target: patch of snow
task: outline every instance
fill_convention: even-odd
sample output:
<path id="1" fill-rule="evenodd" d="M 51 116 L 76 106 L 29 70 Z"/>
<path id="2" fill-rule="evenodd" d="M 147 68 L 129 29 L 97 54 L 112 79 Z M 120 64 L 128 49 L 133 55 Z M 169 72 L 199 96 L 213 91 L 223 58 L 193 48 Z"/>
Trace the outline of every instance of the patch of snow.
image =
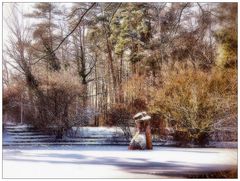
<path id="1" fill-rule="evenodd" d="M 223 148 L 237 148 L 238 146 L 238 142 L 209 142 L 208 146 L 212 147 Z"/>
<path id="2" fill-rule="evenodd" d="M 31 128 L 32 126 L 31 125 L 23 124 L 17 124 L 17 125 L 13 123 L 10 124 L 11 123 L 5 124 L 4 128 L 5 127 L 6 128 L 14 128 L 12 127 L 16 128 L 20 128 L 18 129 L 23 128 Z"/>
<path id="3" fill-rule="evenodd" d="M 76 137 L 90 137 L 94 135 L 98 135 L 104 137 L 121 136 L 125 135 L 124 134 L 121 128 L 117 127 L 82 127 L 76 128 L 78 127 L 74 127 L 73 126 L 72 131 L 76 133 Z M 135 128 L 133 127 L 129 129 L 133 132 L 135 131 Z"/>

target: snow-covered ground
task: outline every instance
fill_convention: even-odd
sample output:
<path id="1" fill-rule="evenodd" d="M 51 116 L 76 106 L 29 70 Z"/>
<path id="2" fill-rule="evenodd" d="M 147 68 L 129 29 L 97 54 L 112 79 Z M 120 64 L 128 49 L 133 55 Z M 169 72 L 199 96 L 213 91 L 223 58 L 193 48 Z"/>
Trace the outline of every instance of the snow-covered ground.
<path id="1" fill-rule="evenodd" d="M 115 135 L 116 136 L 122 136 L 123 134 L 123 132 L 121 128 L 117 127 L 82 127 L 78 128 L 74 127 L 72 129 L 76 134 L 76 136 L 83 137 L 88 137 L 94 135 L 101 135 L 107 137 L 111 137 Z M 136 129 L 134 127 L 130 129 L 133 131 Z"/>
<path id="2" fill-rule="evenodd" d="M 41 146 L 43 147 L 7 147 L 3 149 L 3 178 L 166 178 L 183 177 L 186 175 L 228 170 L 237 167 L 237 149 L 202 148 L 182 148 L 160 147 L 154 147 L 154 150 L 148 151 L 128 151 L 126 146 L 54 146 L 48 147 Z"/>

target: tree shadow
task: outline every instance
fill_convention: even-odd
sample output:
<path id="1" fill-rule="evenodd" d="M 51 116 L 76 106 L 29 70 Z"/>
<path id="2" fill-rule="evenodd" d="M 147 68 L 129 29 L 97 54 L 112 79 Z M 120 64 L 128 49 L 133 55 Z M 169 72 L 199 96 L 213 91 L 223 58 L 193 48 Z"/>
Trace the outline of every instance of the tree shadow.
<path id="1" fill-rule="evenodd" d="M 203 150 L 199 151 L 201 150 L 198 150 L 202 148 L 186 148 L 178 147 L 180 148 L 175 148 L 171 147 L 173 148 L 165 147 L 161 147 L 156 150 L 159 150 L 172 152 L 175 151 L 182 152 L 197 153 L 221 153 L 218 151 L 210 151 L 206 149 L 208 148 L 203 148 Z"/>
<path id="2" fill-rule="evenodd" d="M 18 161 L 32 162 L 36 163 L 39 162 L 55 164 L 69 164 L 86 165 L 113 166 L 125 172 L 140 174 L 150 174 L 169 177 L 173 176 L 174 177 L 190 177 L 196 175 L 204 174 L 209 172 L 224 171 L 232 169 L 232 165 L 206 164 L 191 164 L 187 162 L 168 161 L 164 162 L 160 162 L 149 160 L 145 158 L 140 158 L 118 157 L 105 157 L 97 155 L 98 156 L 88 156 L 83 154 L 63 153 L 64 154 L 56 153 L 51 153 L 45 154 L 47 153 L 26 154 L 22 152 L 17 155 L 14 151 L 13 153 L 8 155 L 4 156 L 4 160 Z M 52 160 L 48 158 L 57 158 Z M 91 173 L 88 177 L 91 178 Z M 107 178 L 107 172 L 106 175 Z"/>

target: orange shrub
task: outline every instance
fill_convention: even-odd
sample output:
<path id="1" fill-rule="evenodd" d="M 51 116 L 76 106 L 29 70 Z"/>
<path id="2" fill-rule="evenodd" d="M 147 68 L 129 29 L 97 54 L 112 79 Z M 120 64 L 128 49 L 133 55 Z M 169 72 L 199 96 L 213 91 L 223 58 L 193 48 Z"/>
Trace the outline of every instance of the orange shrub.
<path id="1" fill-rule="evenodd" d="M 215 121 L 225 115 L 237 114 L 237 77 L 236 70 L 214 70 L 208 73 L 197 70 L 187 70 L 177 73 L 169 71 L 165 78 L 163 88 L 161 89 L 155 89 L 152 93 L 152 97 L 149 106 L 150 112 L 164 115 L 166 121 L 172 119 L 177 121 L 177 130 L 186 132 L 188 137 L 192 141 L 198 142 L 200 138 L 203 140 L 202 135 L 209 131 L 214 122 Z"/>

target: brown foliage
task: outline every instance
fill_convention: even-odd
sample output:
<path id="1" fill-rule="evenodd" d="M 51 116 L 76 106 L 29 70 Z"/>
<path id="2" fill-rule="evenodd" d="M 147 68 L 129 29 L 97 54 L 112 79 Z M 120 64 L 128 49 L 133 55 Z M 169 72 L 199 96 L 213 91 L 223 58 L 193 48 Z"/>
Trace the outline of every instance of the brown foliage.
<path id="1" fill-rule="evenodd" d="M 14 84 L 10 84 L 8 87 L 4 87 L 3 92 L 3 115 L 7 115 L 9 119 L 10 116 L 12 120 L 13 121 L 19 121 L 20 119 L 20 105 L 22 101 L 25 101 L 22 99 L 25 99 L 24 92 L 25 92 L 24 83 L 21 81 L 15 81 L 15 83 Z M 3 120 L 6 121 L 8 120 Z"/>
<path id="2" fill-rule="evenodd" d="M 126 100 L 132 102 L 137 99 L 145 99 L 147 91 L 147 82 L 146 77 L 135 74 L 127 81 L 123 84 L 123 88 Z"/>
<path id="3" fill-rule="evenodd" d="M 127 105 L 128 111 L 132 113 L 132 114 L 136 114 L 137 112 L 146 111 L 147 109 L 147 105 L 145 100 L 144 102 L 144 100 L 140 98 L 135 98 L 137 99 L 132 99 L 134 100 Z"/>
<path id="4" fill-rule="evenodd" d="M 151 102 L 149 106 L 151 112 L 164 115 L 165 119 L 168 120 L 172 119 L 176 121 L 177 125 L 177 130 L 185 132 L 187 134 L 186 138 L 193 141 L 201 138 L 203 133 L 210 130 L 214 122 L 215 121 L 224 115 L 237 114 L 237 75 L 235 70 L 228 70 L 224 71 L 214 70 L 210 73 L 206 73 L 201 71 L 187 70 L 189 71 L 184 71 L 177 74 L 173 72 L 169 73 L 165 78 L 165 83 L 162 89 L 156 90 L 153 93 Z"/>
<path id="5" fill-rule="evenodd" d="M 42 97 L 36 96 L 34 100 L 34 107 L 32 111 L 32 115 L 28 116 L 34 118 L 29 122 L 37 128 L 55 134 L 59 135 L 60 138 L 66 131 L 77 123 L 76 102 L 76 98 L 82 95 L 81 94 L 82 88 L 79 83 L 79 80 L 67 72 L 49 72 L 39 71 L 37 77 L 39 81 L 39 89 L 41 92 Z"/>

